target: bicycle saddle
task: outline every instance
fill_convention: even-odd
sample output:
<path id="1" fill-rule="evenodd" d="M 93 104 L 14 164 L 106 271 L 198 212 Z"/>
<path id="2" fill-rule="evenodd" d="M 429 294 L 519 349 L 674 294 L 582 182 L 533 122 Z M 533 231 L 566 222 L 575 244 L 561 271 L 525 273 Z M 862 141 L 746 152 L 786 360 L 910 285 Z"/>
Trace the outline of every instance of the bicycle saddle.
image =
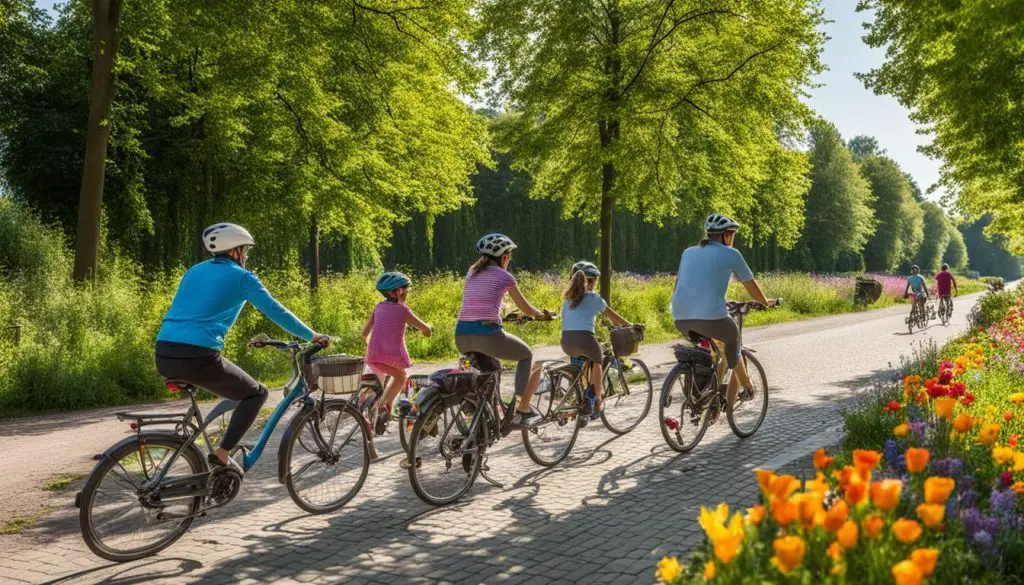
<path id="1" fill-rule="evenodd" d="M 481 372 L 497 372 L 501 370 L 501 365 L 499 360 L 490 356 L 477 352 L 467 352 L 465 356 L 472 366 Z"/>
<path id="2" fill-rule="evenodd" d="M 180 391 L 191 392 L 196 389 L 196 385 L 186 380 L 170 378 L 165 378 L 164 381 L 166 387 L 172 391 Z"/>

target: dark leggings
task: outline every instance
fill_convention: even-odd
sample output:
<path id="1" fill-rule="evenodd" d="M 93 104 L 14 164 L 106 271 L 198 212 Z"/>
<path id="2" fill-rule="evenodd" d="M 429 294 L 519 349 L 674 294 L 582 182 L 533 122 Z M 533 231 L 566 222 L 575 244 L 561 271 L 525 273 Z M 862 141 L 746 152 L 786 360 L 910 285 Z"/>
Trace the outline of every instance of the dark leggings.
<path id="1" fill-rule="evenodd" d="M 268 396 L 268 389 L 222 355 L 216 350 L 178 343 L 158 342 L 156 350 L 156 368 L 163 377 L 184 380 L 224 398 L 239 401 L 219 446 L 228 450 L 234 448 L 256 419 L 261 408 Z"/>
<path id="2" fill-rule="evenodd" d="M 503 331 L 488 335 L 455 335 L 455 342 L 458 350 L 463 354 L 475 352 L 494 358 L 502 360 L 517 360 L 517 365 L 515 375 L 515 394 L 522 397 L 527 389 L 531 374 L 532 362 L 532 352 L 527 344 L 518 338 Z"/>

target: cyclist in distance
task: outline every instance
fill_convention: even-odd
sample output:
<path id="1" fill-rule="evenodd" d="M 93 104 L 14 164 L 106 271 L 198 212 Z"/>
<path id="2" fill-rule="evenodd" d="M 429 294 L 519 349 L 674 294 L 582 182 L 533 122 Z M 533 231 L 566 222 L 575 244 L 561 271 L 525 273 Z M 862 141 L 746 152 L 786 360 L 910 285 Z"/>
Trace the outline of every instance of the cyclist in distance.
<path id="1" fill-rule="evenodd" d="M 740 252 L 732 247 L 739 224 L 726 216 L 715 213 L 708 216 L 705 226 L 706 237 L 697 244 L 685 250 L 682 254 L 671 304 L 671 309 L 676 328 L 684 337 L 693 332 L 712 339 L 724 346 L 724 354 L 729 369 L 736 373 L 728 379 L 727 408 L 732 408 L 741 384 L 744 389 L 744 396 L 752 394 L 751 383 L 745 366 L 740 358 L 741 347 L 740 332 L 734 320 L 729 315 L 726 296 L 730 278 L 734 275 L 741 281 L 749 295 L 756 301 L 766 306 L 775 306 L 777 301 L 767 299 Z"/>
<path id="2" fill-rule="evenodd" d="M 958 287 L 955 278 L 949 270 L 949 265 L 945 263 L 941 265 L 941 271 L 935 277 L 937 287 L 937 291 L 940 298 L 940 302 L 951 302 L 950 298 L 951 294 L 951 289 L 956 291 L 956 295 L 958 295 Z"/>
<path id="3" fill-rule="evenodd" d="M 511 425 L 519 427 L 530 427 L 540 419 L 540 415 L 530 410 L 530 402 L 540 380 L 540 370 L 532 371 L 532 352 L 529 346 L 517 337 L 504 332 L 501 323 L 501 306 L 507 292 L 524 315 L 532 317 L 549 316 L 548 312 L 537 309 L 523 296 L 514 277 L 508 270 L 512 252 L 518 246 L 504 234 L 492 233 L 481 237 L 476 246 L 480 257 L 470 268 L 465 279 L 462 304 L 455 331 L 455 342 L 460 354 L 475 352 L 492 358 L 517 361 L 514 386 L 516 394 L 521 397 Z"/>
<path id="4" fill-rule="evenodd" d="M 219 446 L 209 459 L 213 465 L 229 465 L 229 452 L 235 447 L 255 420 L 268 395 L 268 389 L 222 355 L 225 336 L 235 322 L 245 303 L 249 302 L 285 331 L 304 340 L 325 344 L 331 342 L 328 336 L 316 333 L 273 298 L 255 274 L 245 268 L 249 251 L 256 243 L 246 228 L 231 223 L 219 223 L 206 228 L 202 235 L 203 243 L 214 258 L 196 264 L 185 273 L 163 321 L 157 337 L 155 356 L 157 370 L 163 377 L 183 380 L 238 403 Z"/>
<path id="5" fill-rule="evenodd" d="M 573 265 L 569 283 L 563 294 L 561 348 L 571 358 L 584 357 L 591 362 L 590 384 L 585 393 L 587 400 L 591 402 L 591 420 L 599 418 L 603 409 L 603 352 L 594 331 L 597 314 L 603 314 L 619 327 L 630 327 L 631 323 L 623 318 L 616 312 L 597 294 L 592 291 L 601 272 L 592 262 L 580 261 Z"/>
<path id="6" fill-rule="evenodd" d="M 911 275 L 908 277 L 904 295 L 904 298 L 908 297 L 912 291 L 915 296 L 915 303 L 920 310 L 924 310 L 925 305 L 928 295 L 927 283 L 923 277 L 919 273 L 919 268 L 916 264 L 911 267 Z"/>

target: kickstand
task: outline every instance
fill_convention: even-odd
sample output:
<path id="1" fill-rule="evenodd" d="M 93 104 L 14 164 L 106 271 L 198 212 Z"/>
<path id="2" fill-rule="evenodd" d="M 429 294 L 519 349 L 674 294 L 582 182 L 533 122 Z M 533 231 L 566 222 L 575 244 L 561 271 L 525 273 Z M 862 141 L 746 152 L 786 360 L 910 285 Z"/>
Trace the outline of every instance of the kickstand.
<path id="1" fill-rule="evenodd" d="M 485 455 L 481 465 L 480 475 L 489 483 L 499 488 L 504 488 L 503 484 L 502 484 L 491 477 L 488 473 L 490 468 L 487 464 L 487 456 Z"/>

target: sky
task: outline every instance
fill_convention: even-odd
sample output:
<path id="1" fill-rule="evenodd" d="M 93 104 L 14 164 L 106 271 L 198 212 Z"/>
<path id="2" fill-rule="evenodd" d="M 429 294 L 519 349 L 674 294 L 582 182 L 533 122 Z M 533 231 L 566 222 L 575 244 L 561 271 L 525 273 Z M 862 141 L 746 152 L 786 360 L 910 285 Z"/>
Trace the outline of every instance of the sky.
<path id="1" fill-rule="evenodd" d="M 884 62 L 884 50 L 868 48 L 861 40 L 864 31 L 862 24 L 870 15 L 855 12 L 856 0 L 824 0 L 825 17 L 832 22 L 825 26 L 825 31 L 830 38 L 825 45 L 822 59 L 829 69 L 815 80 L 823 86 L 812 90 L 809 103 L 821 116 L 835 124 L 845 139 L 863 134 L 875 137 L 891 157 L 926 190 L 938 180 L 940 164 L 917 151 L 918 146 L 927 143 L 927 137 L 916 133 L 918 127 L 909 118 L 908 111 L 890 96 L 876 96 L 854 77 L 854 72 L 865 72 Z M 60 0 L 36 0 L 40 6 L 50 9 Z M 941 193 L 935 193 L 928 198 L 937 200 Z"/>

